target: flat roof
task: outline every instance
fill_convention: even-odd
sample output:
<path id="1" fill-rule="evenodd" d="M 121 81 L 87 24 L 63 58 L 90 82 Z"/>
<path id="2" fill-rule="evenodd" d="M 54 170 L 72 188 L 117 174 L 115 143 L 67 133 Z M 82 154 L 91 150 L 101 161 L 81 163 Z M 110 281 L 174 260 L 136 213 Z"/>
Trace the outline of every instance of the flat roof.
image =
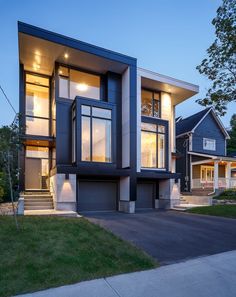
<path id="1" fill-rule="evenodd" d="M 199 92 L 199 86 L 194 84 L 168 76 L 162 74 L 138 67 L 138 75 L 141 76 L 141 83 L 142 87 L 153 89 L 161 90 L 161 91 L 169 93 L 173 95 L 174 105 L 176 105 L 189 98 L 195 95 Z"/>

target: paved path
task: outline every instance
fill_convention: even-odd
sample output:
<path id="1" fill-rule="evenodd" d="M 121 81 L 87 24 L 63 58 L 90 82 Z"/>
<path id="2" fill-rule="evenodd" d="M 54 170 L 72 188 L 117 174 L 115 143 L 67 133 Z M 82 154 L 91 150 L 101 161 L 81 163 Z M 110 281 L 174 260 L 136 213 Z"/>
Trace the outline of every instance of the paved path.
<path id="1" fill-rule="evenodd" d="M 94 280 L 47 290 L 31 294 L 21 295 L 23 297 L 101 297 L 193 297 L 236 297 L 236 251 L 233 251 L 191 260 L 181 263 L 174 264 L 151 270 L 127 274 L 120 275 L 103 279 Z"/>
<path id="2" fill-rule="evenodd" d="M 89 220 L 101 225 L 126 240 L 130 241 L 144 250 L 159 261 L 162 265 L 175 263 L 181 261 L 197 257 L 215 254 L 236 249 L 236 220 L 211 216 L 197 215 L 174 211 L 145 211 L 134 214 L 128 214 L 116 212 L 104 213 L 95 213 L 86 215 Z"/>

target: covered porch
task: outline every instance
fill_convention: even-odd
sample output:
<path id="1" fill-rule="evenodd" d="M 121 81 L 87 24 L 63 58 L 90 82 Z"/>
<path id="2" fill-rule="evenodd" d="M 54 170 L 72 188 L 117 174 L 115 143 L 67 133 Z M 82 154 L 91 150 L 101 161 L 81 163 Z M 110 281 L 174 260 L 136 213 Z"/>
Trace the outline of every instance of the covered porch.
<path id="1" fill-rule="evenodd" d="M 211 190 L 215 192 L 226 189 L 236 189 L 236 178 L 233 172 L 236 167 L 236 158 L 229 157 L 223 156 L 213 156 L 205 157 L 204 155 L 204 159 L 200 160 L 196 160 L 196 158 L 192 158 L 191 165 L 191 176 L 190 180 L 191 184 L 191 189 L 200 189 Z"/>

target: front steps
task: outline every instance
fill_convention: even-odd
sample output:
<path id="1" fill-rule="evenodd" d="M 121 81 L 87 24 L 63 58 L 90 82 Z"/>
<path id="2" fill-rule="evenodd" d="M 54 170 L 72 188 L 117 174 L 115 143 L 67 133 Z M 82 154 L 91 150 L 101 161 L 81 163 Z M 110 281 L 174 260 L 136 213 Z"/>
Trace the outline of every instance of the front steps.
<path id="1" fill-rule="evenodd" d="M 213 191 L 213 187 L 212 189 L 192 189 L 191 195 L 192 194 L 194 196 L 208 196 L 210 194 L 215 195 L 213 194 L 212 194 L 214 190 Z"/>
<path id="2" fill-rule="evenodd" d="M 52 196 L 50 192 L 26 192 L 22 195 L 24 198 L 24 210 L 50 210 L 54 209 L 53 200 Z"/>

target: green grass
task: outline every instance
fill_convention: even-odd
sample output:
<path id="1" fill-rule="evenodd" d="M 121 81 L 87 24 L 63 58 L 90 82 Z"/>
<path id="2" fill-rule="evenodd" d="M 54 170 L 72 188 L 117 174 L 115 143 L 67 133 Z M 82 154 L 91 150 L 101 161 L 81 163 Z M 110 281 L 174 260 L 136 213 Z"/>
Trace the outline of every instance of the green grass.
<path id="1" fill-rule="evenodd" d="M 206 206 L 193 208 L 188 210 L 188 212 L 198 214 L 208 215 L 226 217 L 231 218 L 235 218 L 236 220 L 236 205 L 215 205 L 211 206 Z"/>
<path id="2" fill-rule="evenodd" d="M 80 218 L 44 217 L 20 217 L 19 220 L 21 230 L 17 231 L 14 224 L 13 218 L 8 216 L 0 216 L 0 296 L 7 296 L 39 290 L 77 282 L 116 274 L 148 269 L 155 267 L 157 264 L 153 259 L 140 250 L 98 226 L 91 223 L 84 219 Z"/>

